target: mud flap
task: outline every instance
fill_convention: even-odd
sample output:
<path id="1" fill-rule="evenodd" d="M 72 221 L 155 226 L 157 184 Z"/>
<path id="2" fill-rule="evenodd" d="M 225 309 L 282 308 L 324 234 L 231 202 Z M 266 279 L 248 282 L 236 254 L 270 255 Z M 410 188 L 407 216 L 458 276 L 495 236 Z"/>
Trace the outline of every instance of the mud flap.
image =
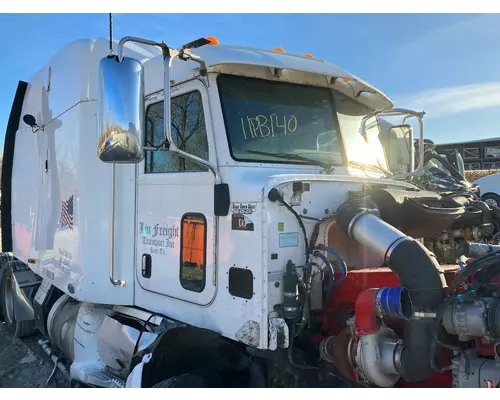
<path id="1" fill-rule="evenodd" d="M 32 302 L 31 300 L 33 292 L 37 290 L 40 282 L 36 278 L 34 274 L 27 266 L 25 268 L 16 268 L 20 262 L 16 260 L 5 265 L 2 272 L 1 284 L 9 285 L 11 292 L 13 295 L 13 303 L 15 320 L 19 322 L 26 321 L 30 321 L 35 319 L 35 314 Z"/>

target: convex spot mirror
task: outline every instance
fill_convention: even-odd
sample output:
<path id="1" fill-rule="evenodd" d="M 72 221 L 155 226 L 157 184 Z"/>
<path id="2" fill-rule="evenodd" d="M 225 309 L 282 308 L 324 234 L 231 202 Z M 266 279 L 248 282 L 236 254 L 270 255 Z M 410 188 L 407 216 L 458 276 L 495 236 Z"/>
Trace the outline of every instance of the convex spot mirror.
<path id="1" fill-rule="evenodd" d="M 34 116 L 30 114 L 27 114 L 23 116 L 23 122 L 29 126 L 33 128 L 38 126 L 37 125 L 36 120 Z"/>

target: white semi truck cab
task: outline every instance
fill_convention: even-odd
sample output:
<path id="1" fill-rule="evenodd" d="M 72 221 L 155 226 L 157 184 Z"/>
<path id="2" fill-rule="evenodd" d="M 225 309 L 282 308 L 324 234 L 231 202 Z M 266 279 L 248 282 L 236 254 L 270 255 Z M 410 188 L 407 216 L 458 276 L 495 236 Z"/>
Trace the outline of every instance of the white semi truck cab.
<path id="1" fill-rule="evenodd" d="M 22 337 L 38 330 L 66 356 L 70 378 L 90 385 L 107 387 L 248 386 L 368 385 L 390 386 L 425 380 L 434 374 L 427 357 L 416 357 L 418 350 L 429 349 L 433 339 L 424 334 L 406 338 L 404 328 L 422 332 L 434 323 L 445 281 L 431 253 L 404 232 L 381 219 L 375 192 L 413 198 L 427 195 L 401 178 L 421 173 L 423 167 L 408 159 L 404 170 L 391 174 L 379 136 L 379 117 L 400 115 L 418 119 L 422 138 L 422 113 L 394 108 L 390 99 L 376 88 L 332 64 L 309 55 L 288 54 L 282 49 L 267 50 L 218 44 L 215 38 L 199 39 L 178 50 L 144 39 L 125 37 L 110 55 L 106 39 L 76 41 L 63 48 L 28 82 L 19 82 L 6 135 L 2 188 L 2 235 L 3 247 L 1 292 L 3 317 L 12 333 Z M 378 312 L 401 320 L 403 331 L 387 327 L 354 329 L 358 316 L 354 301 L 372 280 L 355 280 L 368 272 L 386 277 L 389 300 Z M 417 295 L 427 283 L 435 292 L 424 301 Z M 159 49 L 161 54 L 149 58 L 139 44 Z M 383 366 L 373 357 L 378 348 L 383 350 Z M 448 213 L 437 225 L 451 222 Z M 421 225 L 421 216 L 407 224 Z"/>

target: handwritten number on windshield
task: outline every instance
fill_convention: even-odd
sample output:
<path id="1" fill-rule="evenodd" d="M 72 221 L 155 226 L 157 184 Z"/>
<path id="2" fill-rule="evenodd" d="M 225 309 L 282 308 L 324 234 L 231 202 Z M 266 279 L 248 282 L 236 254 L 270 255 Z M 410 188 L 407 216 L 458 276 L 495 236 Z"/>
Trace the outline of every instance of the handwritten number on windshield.
<path id="1" fill-rule="evenodd" d="M 258 115 L 254 117 L 249 117 L 249 116 L 240 118 L 243 134 L 245 139 L 262 137 L 261 138 L 278 135 L 287 135 L 288 133 L 292 133 L 296 131 L 298 126 L 298 119 L 293 115 L 287 118 L 285 115 L 279 117 L 273 114 L 268 117 L 264 115 Z"/>

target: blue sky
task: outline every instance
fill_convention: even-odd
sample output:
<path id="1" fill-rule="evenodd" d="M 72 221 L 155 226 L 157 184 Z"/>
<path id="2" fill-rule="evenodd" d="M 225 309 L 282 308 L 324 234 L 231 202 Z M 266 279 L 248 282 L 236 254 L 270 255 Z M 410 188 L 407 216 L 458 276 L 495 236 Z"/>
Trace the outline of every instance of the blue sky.
<path id="1" fill-rule="evenodd" d="M 332 62 L 374 85 L 391 97 L 397 105 L 426 111 L 425 124 L 426 136 L 438 143 L 486 138 L 500 136 L 497 124 L 500 107 L 500 14 L 226 14 L 114 14 L 114 38 L 131 35 L 163 40 L 176 47 L 201 36 L 215 36 L 223 43 L 267 48 L 282 47 L 287 51 L 302 54 L 307 53 Z M 50 60 L 60 47 L 76 38 L 108 36 L 108 14 L 0 14 L 0 35 L 3 39 L 0 75 L 0 141 L 3 148 L 3 139 L 13 97 L 18 80 L 27 80 Z"/>

